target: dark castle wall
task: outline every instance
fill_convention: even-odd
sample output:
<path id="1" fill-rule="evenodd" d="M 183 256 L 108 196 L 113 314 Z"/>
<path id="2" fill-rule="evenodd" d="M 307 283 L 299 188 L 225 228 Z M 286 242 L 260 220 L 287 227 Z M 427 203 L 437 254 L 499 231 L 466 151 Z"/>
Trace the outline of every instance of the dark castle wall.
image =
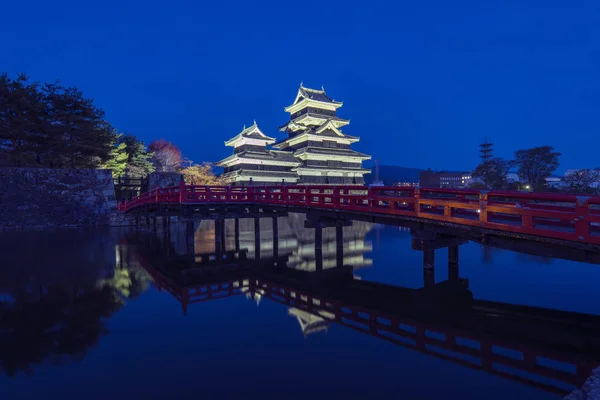
<path id="1" fill-rule="evenodd" d="M 112 215 L 116 213 L 117 205 L 111 170 L 86 170 L 27 168 L 0 168 L 0 229 L 18 229 L 93 226 L 110 224 Z"/>

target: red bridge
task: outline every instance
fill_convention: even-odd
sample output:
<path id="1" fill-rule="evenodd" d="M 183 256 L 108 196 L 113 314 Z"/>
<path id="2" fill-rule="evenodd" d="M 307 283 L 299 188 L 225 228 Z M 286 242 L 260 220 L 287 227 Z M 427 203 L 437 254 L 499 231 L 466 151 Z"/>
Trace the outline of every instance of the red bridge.
<path id="1" fill-rule="evenodd" d="M 482 191 L 466 189 L 440 189 L 436 188 L 337 186 L 293 186 L 235 187 L 186 185 L 182 182 L 179 186 L 170 187 L 152 190 L 119 205 L 119 210 L 127 213 L 163 215 L 174 212 L 179 214 L 196 212 L 203 206 L 233 206 L 284 207 L 289 211 L 324 210 L 369 217 L 374 221 L 379 217 L 448 224 L 459 227 L 471 227 L 492 233 L 553 239 L 590 245 L 600 245 L 600 196 L 587 196 L 553 193 L 529 193 L 509 191 Z"/>

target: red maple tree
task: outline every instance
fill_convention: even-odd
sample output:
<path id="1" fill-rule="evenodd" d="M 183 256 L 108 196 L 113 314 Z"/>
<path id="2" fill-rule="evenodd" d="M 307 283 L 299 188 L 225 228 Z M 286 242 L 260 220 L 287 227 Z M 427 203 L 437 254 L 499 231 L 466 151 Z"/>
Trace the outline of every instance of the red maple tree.
<path id="1" fill-rule="evenodd" d="M 150 152 L 154 153 L 153 158 L 153 162 L 156 168 L 156 171 L 163 172 L 176 172 L 181 168 L 182 156 L 180 149 L 171 142 L 169 142 L 164 139 L 160 139 L 154 141 L 149 144 L 148 148 Z"/>

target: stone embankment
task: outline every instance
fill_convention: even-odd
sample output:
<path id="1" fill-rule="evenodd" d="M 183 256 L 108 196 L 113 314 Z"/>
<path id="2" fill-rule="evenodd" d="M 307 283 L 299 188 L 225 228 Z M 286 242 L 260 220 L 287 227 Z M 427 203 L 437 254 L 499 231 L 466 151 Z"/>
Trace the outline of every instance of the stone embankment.
<path id="1" fill-rule="evenodd" d="M 591 375 L 580 389 L 577 389 L 564 398 L 567 400 L 600 400 L 600 367 L 593 370 Z"/>
<path id="2" fill-rule="evenodd" d="M 113 180 L 110 170 L 88 170 L 25 168 L 0 168 L 0 229 L 8 230 L 21 229 L 39 229 L 107 225 L 115 224 L 130 225 L 128 218 L 118 215 Z"/>
<path id="3" fill-rule="evenodd" d="M 0 230 L 42 229 L 53 228 L 70 228 L 88 226 L 128 226 L 136 224 L 133 218 L 118 211 L 111 170 L 77 169 L 11 168 L 0 168 Z M 179 185 L 182 175 L 175 173 L 154 173 L 149 176 L 150 191 L 154 188 Z"/>

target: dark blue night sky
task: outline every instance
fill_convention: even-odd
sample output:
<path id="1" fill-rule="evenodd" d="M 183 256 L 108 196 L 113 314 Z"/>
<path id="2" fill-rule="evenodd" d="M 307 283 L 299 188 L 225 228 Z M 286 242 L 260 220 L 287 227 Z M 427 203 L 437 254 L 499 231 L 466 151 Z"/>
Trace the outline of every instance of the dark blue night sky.
<path id="1" fill-rule="evenodd" d="M 232 152 L 222 144 L 255 119 L 266 134 L 282 138 L 276 128 L 289 118 L 282 108 L 293 102 L 299 82 L 318 89 L 323 85 L 330 96 L 345 103 L 339 114 L 352 120 L 345 133 L 362 137 L 355 149 L 371 154 L 382 164 L 441 169 L 472 169 L 478 162 L 477 146 L 487 135 L 496 144 L 496 155 L 509 158 L 516 149 L 550 144 L 563 153 L 560 170 L 600 166 L 596 156 L 600 140 L 600 1 L 388 1 L 273 1 L 265 2 L 231 1 L 55 1 L 3 2 L 0 11 L 0 35 L 3 39 L 0 69 L 12 75 L 24 71 L 37 80 L 60 80 L 64 85 L 77 85 L 102 108 L 113 125 L 148 142 L 163 137 L 179 145 L 187 156 L 197 161 L 216 161 Z"/>

